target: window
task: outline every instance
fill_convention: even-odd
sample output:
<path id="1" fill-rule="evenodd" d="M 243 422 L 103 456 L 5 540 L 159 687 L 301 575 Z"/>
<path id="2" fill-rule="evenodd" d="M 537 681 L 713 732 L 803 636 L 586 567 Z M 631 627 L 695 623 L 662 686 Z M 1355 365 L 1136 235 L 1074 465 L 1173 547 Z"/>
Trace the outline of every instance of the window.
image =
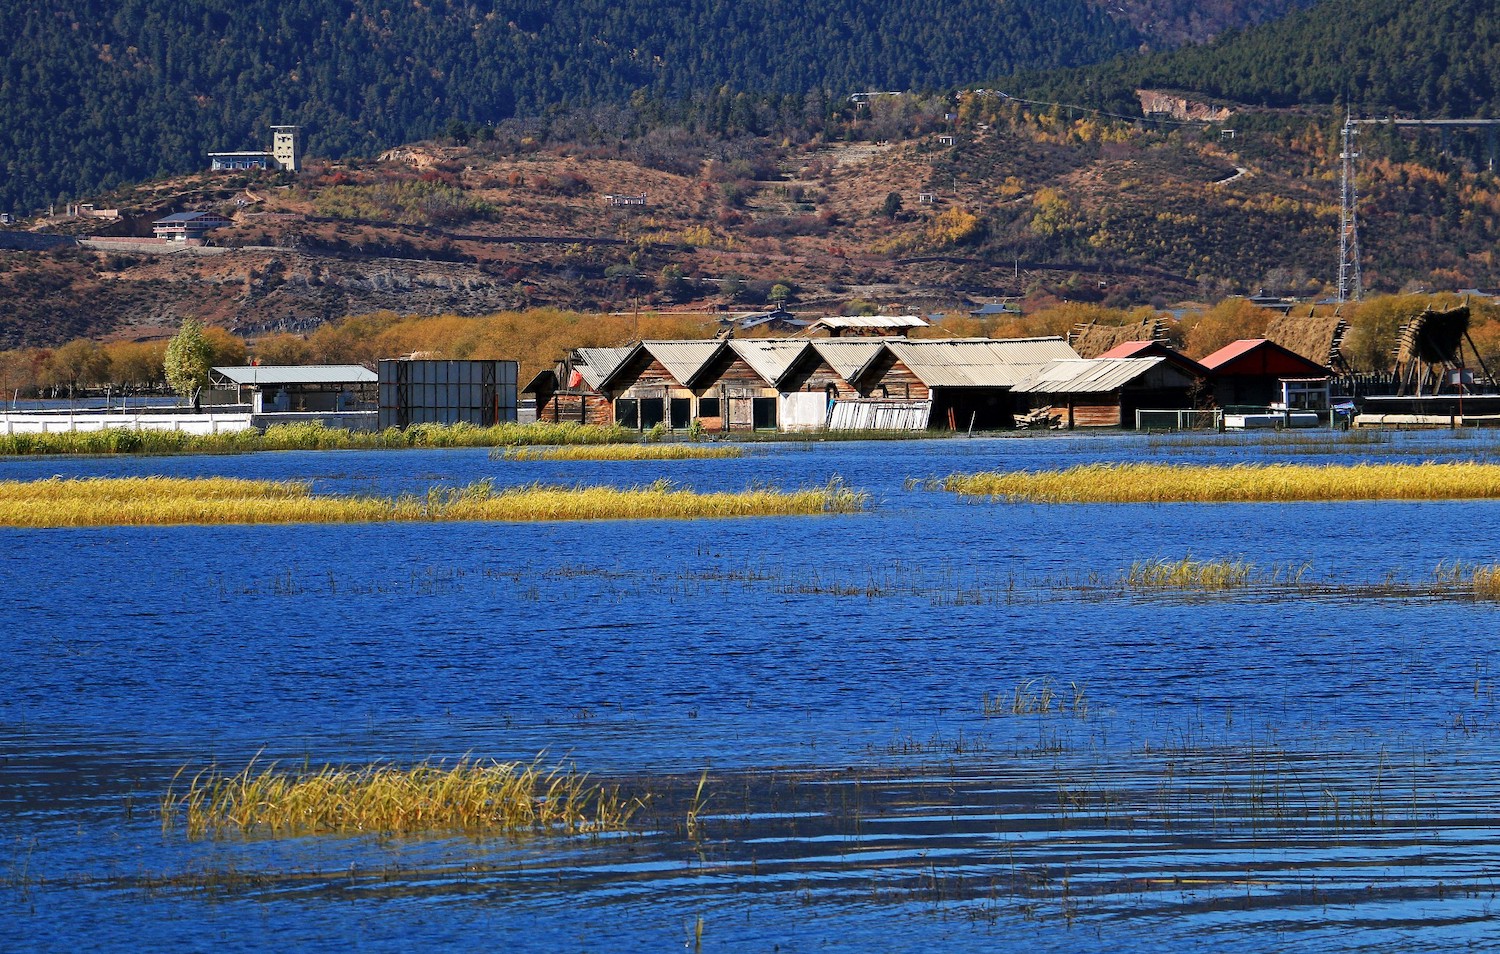
<path id="1" fill-rule="evenodd" d="M 639 401 L 632 399 L 618 399 L 615 403 L 615 417 L 617 425 L 627 428 L 639 428 Z"/>
<path id="2" fill-rule="evenodd" d="M 670 427 L 675 430 L 688 428 L 691 420 L 691 399 L 673 397 L 670 402 Z"/>
<path id="3" fill-rule="evenodd" d="M 703 397 L 698 400 L 698 417 L 712 417 L 716 418 L 721 416 L 720 400 L 718 397 Z"/>

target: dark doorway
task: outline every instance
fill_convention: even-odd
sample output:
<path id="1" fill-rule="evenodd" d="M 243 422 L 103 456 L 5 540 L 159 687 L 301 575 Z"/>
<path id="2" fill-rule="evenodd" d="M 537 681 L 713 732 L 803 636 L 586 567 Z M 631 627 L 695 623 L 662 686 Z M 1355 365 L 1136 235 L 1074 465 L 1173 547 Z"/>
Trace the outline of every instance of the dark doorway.
<path id="1" fill-rule="evenodd" d="M 757 430 L 775 430 L 777 426 L 777 398 L 752 398 L 752 416 L 753 428 Z"/>

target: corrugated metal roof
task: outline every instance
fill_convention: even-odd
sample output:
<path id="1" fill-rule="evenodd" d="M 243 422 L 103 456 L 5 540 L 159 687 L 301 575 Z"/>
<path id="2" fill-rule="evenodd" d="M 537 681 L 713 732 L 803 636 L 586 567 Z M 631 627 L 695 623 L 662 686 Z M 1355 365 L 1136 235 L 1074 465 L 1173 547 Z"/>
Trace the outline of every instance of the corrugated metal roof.
<path id="1" fill-rule="evenodd" d="M 882 339 L 811 339 L 810 343 L 823 359 L 841 376 L 846 380 L 852 380 L 886 346 Z"/>
<path id="2" fill-rule="evenodd" d="M 379 375 L 359 365 L 296 366 L 263 366 L 239 366 L 213 367 L 213 372 L 237 385 L 335 384 L 376 383 Z"/>
<path id="3" fill-rule="evenodd" d="M 732 339 L 729 343 L 731 349 L 749 364 L 752 369 L 769 383 L 774 386 L 797 358 L 812 345 L 806 340 L 764 339 Z"/>
<path id="4" fill-rule="evenodd" d="M 1162 357 L 1145 358 L 1075 359 L 1055 361 L 1035 371 L 1012 389 L 1017 393 L 1097 393 L 1117 390 L 1169 359 Z"/>
<path id="5" fill-rule="evenodd" d="M 642 345 L 680 384 L 687 385 L 697 374 L 725 345 L 723 341 L 708 340 L 704 341 L 643 341 Z"/>
<path id="6" fill-rule="evenodd" d="M 635 345 L 622 347 L 600 347 L 576 349 L 573 367 L 584 379 L 592 390 L 600 390 L 604 382 L 626 359 L 635 349 Z"/>
<path id="7" fill-rule="evenodd" d="M 1212 370 L 1216 369 L 1220 366 L 1262 346 L 1270 343 L 1268 339 L 1260 338 L 1258 339 L 1240 339 L 1229 344 L 1200 360 L 1200 364 Z"/>
<path id="8" fill-rule="evenodd" d="M 901 329 L 927 327 L 929 323 L 917 315 L 906 315 L 902 316 L 830 316 L 819 320 L 817 324 L 827 328 L 840 329 Z"/>
<path id="9" fill-rule="evenodd" d="M 1062 338 L 1032 338 L 1028 339 L 943 339 L 886 341 L 888 349 L 928 387 L 1012 387 L 1044 364 L 1057 360 L 1078 358 L 1075 353 Z"/>

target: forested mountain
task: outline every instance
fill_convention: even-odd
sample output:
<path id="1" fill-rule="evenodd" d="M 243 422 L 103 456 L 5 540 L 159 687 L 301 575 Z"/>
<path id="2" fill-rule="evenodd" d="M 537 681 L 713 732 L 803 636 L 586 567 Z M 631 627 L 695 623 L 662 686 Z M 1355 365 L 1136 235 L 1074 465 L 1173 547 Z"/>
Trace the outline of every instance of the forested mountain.
<path id="1" fill-rule="evenodd" d="M 202 167 L 207 151 L 264 148 L 270 123 L 302 124 L 312 153 L 335 156 L 365 153 L 433 135 L 453 120 L 479 124 L 579 104 L 675 101 L 742 91 L 795 95 L 797 114 L 858 90 L 939 89 L 1028 67 L 1051 68 L 1098 61 L 1143 42 L 1138 32 L 1087 0 L 811 0 L 793 5 L 776 0 L 434 0 L 399 4 L 373 0 L 0 0 L 6 38 L 0 77 L 0 210 L 22 211 L 128 181 Z"/>
<path id="2" fill-rule="evenodd" d="M 1087 96 L 1091 104 L 1125 106 L 1133 102 L 1133 90 L 1142 86 L 1165 86 L 1248 104 L 1273 107 L 1342 103 L 1363 116 L 1379 116 L 1393 112 L 1426 118 L 1493 117 L 1500 113 L 1495 97 L 1500 87 L 1500 11 L 1494 3 L 1475 0 L 1432 0 L 1421 4 L 1402 0 L 1325 0 L 1313 7 L 1253 29 L 1227 33 L 1208 44 L 1153 56 L 1125 59 L 1063 75 L 1035 76 L 1030 88 L 1066 96 Z"/>

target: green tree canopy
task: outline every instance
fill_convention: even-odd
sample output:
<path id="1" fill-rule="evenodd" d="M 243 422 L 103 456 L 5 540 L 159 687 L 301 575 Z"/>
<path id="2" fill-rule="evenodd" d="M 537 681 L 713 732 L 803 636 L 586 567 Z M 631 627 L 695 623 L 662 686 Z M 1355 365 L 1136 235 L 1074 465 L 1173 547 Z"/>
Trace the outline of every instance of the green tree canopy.
<path id="1" fill-rule="evenodd" d="M 164 372 L 168 383 L 181 397 L 188 398 L 208 383 L 211 364 L 211 346 L 204 334 L 203 325 L 195 318 L 186 318 L 183 322 L 178 334 L 172 338 L 167 347 L 164 359 Z"/>

